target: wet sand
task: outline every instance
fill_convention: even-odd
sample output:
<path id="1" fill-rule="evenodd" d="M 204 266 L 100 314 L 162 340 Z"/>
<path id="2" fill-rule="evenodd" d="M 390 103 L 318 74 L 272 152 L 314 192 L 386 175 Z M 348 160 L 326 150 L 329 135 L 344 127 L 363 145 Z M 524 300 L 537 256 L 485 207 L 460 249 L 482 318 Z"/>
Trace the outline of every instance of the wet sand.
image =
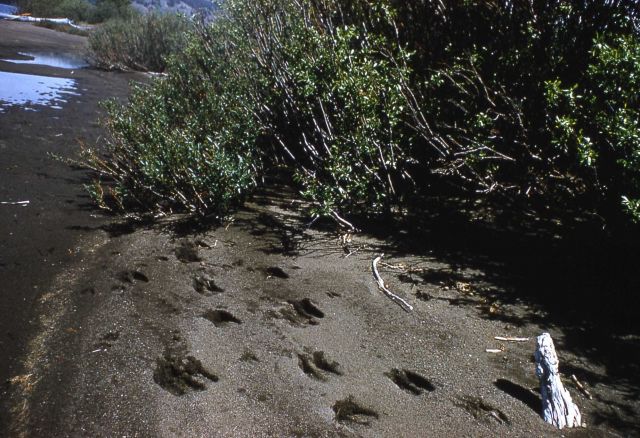
<path id="1" fill-rule="evenodd" d="M 78 136 L 91 143 L 99 136 L 97 99 L 126 94 L 128 76 L 84 70 L 73 73 L 86 92 L 61 110 L 27 114 L 15 109 L 0 115 L 0 147 L 12 148 L 1 156 L 0 196 L 13 200 L 30 199 L 29 207 L 0 206 L 0 274 L 3 284 L 2 319 L 3 382 L 3 422 L 0 434 L 23 436 L 227 436 L 231 437 L 288 436 L 634 436 L 638 429 L 638 386 L 634 350 L 639 344 L 635 331 L 616 338 L 606 334 L 609 343 L 627 352 L 620 362 L 602 356 L 602 339 L 592 348 L 583 347 L 592 331 L 559 323 L 566 309 L 553 310 L 523 296 L 524 289 L 506 275 L 496 254 L 479 256 L 452 246 L 444 230 L 434 230 L 434 239 L 418 241 L 410 228 L 344 238 L 331 223 L 311 229 L 305 227 L 304 205 L 288 187 L 277 183 L 253 197 L 228 223 L 203 225 L 176 216 L 152 222 L 135 222 L 103 215 L 92 207 L 80 185 L 86 175 L 47 158 L 46 152 L 73 154 Z M 587 428 L 558 432 L 542 421 L 532 358 L 536 336 L 548 329 L 554 338 L 569 391 L 582 411 Z M 415 306 L 408 314 L 379 292 L 370 269 L 372 259 L 382 252 L 386 262 L 416 267 L 412 273 L 382 266 L 381 273 L 389 288 Z M 588 400 L 567 379 L 574 373 L 589 387 L 594 399 Z M 32 66 L 1 65 L 2 70 L 42 72 Z M 496 341 L 495 336 L 529 337 L 526 343 Z M 25 26 L 25 47 L 38 42 Z M 517 240 L 500 249 L 512 250 Z"/>
<path id="2" fill-rule="evenodd" d="M 19 373 L 19 361 L 31 336 L 39 329 L 34 311 L 38 298 L 46 293 L 52 279 L 79 258 L 78 249 L 84 235 L 83 228 L 104 223 L 104 219 L 96 216 L 89 207 L 89 201 L 81 186 L 86 174 L 51 158 L 48 154 L 70 157 L 76 153 L 80 140 L 91 144 L 103 133 L 97 122 L 100 112 L 97 101 L 110 97 L 124 97 L 128 91 L 128 83 L 132 76 L 88 70 L 69 70 L 0 61 L 0 70 L 17 73 L 34 74 L 77 80 L 80 96 L 69 96 L 69 102 L 60 110 L 40 107 L 34 112 L 27 112 L 20 108 L 9 108 L 0 113 L 0 202 L 30 201 L 27 206 L 0 204 L 0 313 L 0 383 Z M 84 51 L 86 39 L 26 24 L 0 21 L 0 58 L 15 58 L 20 51 L 50 51 L 80 53 Z M 5 431 L 8 410 L 0 408 L 0 423 Z"/>

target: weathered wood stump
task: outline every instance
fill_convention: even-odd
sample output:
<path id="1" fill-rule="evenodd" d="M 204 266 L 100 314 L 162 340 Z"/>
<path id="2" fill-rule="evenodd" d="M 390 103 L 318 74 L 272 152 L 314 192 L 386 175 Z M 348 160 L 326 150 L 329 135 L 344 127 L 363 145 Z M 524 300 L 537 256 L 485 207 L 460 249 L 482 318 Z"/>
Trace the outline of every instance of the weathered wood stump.
<path id="1" fill-rule="evenodd" d="M 535 353 L 536 369 L 536 373 L 541 383 L 542 406 L 543 410 L 542 415 L 545 421 L 555 426 L 559 429 L 566 427 L 581 427 L 581 415 L 578 407 L 574 404 L 568 391 L 564 388 L 560 378 L 558 368 L 559 362 L 550 333 L 544 333 L 537 337 L 537 348 Z"/>

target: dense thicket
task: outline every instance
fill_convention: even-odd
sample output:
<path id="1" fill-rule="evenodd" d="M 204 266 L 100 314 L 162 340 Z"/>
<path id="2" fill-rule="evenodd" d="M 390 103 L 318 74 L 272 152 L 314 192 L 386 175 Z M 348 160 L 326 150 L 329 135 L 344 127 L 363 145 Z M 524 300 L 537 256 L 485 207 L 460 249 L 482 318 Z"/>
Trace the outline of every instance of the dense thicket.
<path id="1" fill-rule="evenodd" d="M 92 31 L 89 36 L 88 53 L 91 64 L 99 68 L 110 70 L 114 69 L 162 72 L 166 67 L 165 58 L 182 50 L 186 44 L 187 35 L 193 26 L 192 21 L 180 15 L 151 12 L 146 14 L 133 14 L 109 20 Z"/>
<path id="2" fill-rule="evenodd" d="M 543 206 L 573 205 L 584 212 L 595 212 L 613 227 L 640 216 L 640 18 L 634 1 L 454 1 L 272 0 L 266 1 L 230 0 L 218 21 L 191 33 L 189 50 L 169 62 L 168 77 L 136 92 L 127 106 L 111 106 L 109 125 L 114 138 L 104 159 L 90 152 L 88 161 L 103 174 L 93 191 L 100 196 L 107 186 L 114 204 L 154 209 L 185 208 L 199 213 L 222 212 L 258 181 L 261 169 L 279 163 L 289 167 L 317 213 L 376 213 L 420 208 L 420 198 L 428 196 L 434 181 L 442 181 L 473 193 L 494 194 Z"/>

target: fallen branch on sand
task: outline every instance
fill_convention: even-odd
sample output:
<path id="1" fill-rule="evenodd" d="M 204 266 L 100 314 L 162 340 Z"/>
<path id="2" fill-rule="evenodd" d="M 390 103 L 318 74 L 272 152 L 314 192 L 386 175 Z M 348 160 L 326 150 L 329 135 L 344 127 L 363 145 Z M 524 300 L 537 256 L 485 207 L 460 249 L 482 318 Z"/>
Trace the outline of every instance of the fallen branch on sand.
<path id="1" fill-rule="evenodd" d="M 25 206 L 29 204 L 31 202 L 27 200 L 25 201 L 17 201 L 13 202 L 7 201 L 0 201 L 0 204 L 5 205 L 18 205 Z"/>
<path id="2" fill-rule="evenodd" d="M 571 379 L 578 389 L 590 400 L 593 398 L 591 394 L 586 388 L 577 378 L 574 373 L 573 375 L 572 373 L 571 378 Z"/>
<path id="3" fill-rule="evenodd" d="M 518 342 L 526 342 L 530 340 L 530 338 L 526 337 L 505 337 L 498 336 L 494 337 L 494 339 L 499 341 Z"/>
<path id="4" fill-rule="evenodd" d="M 389 290 L 386 286 L 377 269 L 377 265 L 384 255 L 384 253 L 375 258 L 372 263 L 372 272 L 380 290 L 381 290 L 393 301 L 401 307 L 406 311 L 409 312 L 413 310 L 413 306 L 412 306 L 406 301 Z"/>

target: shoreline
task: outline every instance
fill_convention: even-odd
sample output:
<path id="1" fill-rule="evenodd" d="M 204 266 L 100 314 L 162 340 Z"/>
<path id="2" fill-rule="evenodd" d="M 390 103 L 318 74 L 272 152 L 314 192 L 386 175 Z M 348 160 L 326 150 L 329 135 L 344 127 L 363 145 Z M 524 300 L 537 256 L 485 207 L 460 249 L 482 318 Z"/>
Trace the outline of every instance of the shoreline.
<path id="1" fill-rule="evenodd" d="M 40 297 L 47 293 L 51 280 L 78 260 L 77 248 L 82 247 L 86 227 L 97 227 L 107 223 L 108 219 L 95 216 L 84 206 L 89 204 L 81 184 L 86 175 L 52 158 L 47 154 L 56 154 L 63 157 L 72 156 L 77 149 L 78 141 L 95 142 L 103 132 L 96 122 L 99 112 L 98 101 L 111 96 L 127 96 L 128 81 L 135 76 L 110 75 L 93 70 L 67 70 L 44 66 L 12 63 L 0 61 L 0 70 L 14 73 L 31 74 L 75 79 L 81 92 L 79 96 L 70 95 L 61 110 L 39 107 L 37 112 L 28 112 L 16 107 L 5 108 L 0 117 L 0 201 L 10 202 L 28 200 L 28 205 L 0 205 L 0 276 L 3 292 L 0 298 L 0 308 L 3 314 L 0 320 L 0 382 L 5 382 L 19 374 L 20 362 L 31 337 L 36 335 L 39 328 L 34 310 Z M 0 58 L 21 58 L 17 53 L 23 51 L 41 51 L 83 53 L 86 39 L 27 24 L 0 21 Z M 6 408 L 0 416 L 0 430 L 6 430 Z M 6 382 L 2 387 L 2 394 L 7 394 Z"/>

